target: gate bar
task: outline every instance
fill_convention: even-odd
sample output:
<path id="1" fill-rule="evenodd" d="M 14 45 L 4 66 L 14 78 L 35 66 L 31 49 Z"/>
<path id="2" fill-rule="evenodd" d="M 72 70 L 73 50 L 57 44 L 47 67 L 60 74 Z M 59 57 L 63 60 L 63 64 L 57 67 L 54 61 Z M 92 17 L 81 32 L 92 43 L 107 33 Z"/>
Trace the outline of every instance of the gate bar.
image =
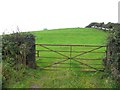
<path id="1" fill-rule="evenodd" d="M 87 45 L 82 44 L 84 45 L 80 44 L 36 44 L 34 45 L 45 46 L 77 46 L 90 47 L 106 47 L 106 45 L 93 45 L 91 44 L 92 45 L 88 44 L 90 45 L 85 44 Z"/>

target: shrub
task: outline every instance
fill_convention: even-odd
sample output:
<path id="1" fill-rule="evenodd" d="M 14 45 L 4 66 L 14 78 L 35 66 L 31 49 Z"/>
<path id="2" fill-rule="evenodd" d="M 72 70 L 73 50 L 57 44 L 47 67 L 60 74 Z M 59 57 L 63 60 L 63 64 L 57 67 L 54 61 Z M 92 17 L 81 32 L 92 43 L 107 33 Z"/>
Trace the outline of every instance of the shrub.
<path id="1" fill-rule="evenodd" d="M 26 65 L 32 68 L 35 68 L 35 39 L 33 35 L 32 34 L 24 33 L 15 33 L 13 34 L 7 35 L 3 35 L 2 44 L 2 59 L 4 60 L 8 60 L 9 63 L 13 62 L 12 63 L 13 65 L 20 64 L 24 64 L 26 67 Z M 10 59 L 12 60 L 9 60 Z"/>
<path id="2" fill-rule="evenodd" d="M 105 65 L 106 65 L 106 70 L 110 72 L 111 72 L 111 73 L 116 80 L 120 83 L 120 25 L 114 25 L 114 29 L 111 33 L 109 38 L 108 45 L 107 57 L 107 61 Z"/>
<path id="3" fill-rule="evenodd" d="M 33 35 L 28 33 L 13 33 L 15 34 L 3 35 L 2 40 L 2 61 L 3 65 L 2 72 L 3 80 L 2 84 L 3 82 L 3 87 L 7 87 L 10 83 L 14 83 L 18 82 L 23 79 L 23 78 L 26 74 L 26 67 L 28 67 L 35 68 L 36 64 L 35 66 L 35 39 Z"/>

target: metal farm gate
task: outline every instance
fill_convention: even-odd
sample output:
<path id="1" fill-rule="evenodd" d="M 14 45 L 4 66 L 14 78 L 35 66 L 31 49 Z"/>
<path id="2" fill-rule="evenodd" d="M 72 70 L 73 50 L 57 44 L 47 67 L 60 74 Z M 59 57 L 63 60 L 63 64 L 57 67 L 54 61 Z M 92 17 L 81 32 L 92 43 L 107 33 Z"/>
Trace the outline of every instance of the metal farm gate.
<path id="1" fill-rule="evenodd" d="M 41 69 L 46 70 L 70 70 L 87 71 L 103 71 L 104 68 L 103 63 L 103 58 L 107 57 L 106 56 L 106 46 L 102 45 L 76 45 L 66 44 L 68 45 L 64 44 L 36 44 L 36 57 L 37 57 L 36 61 L 38 65 Z"/>

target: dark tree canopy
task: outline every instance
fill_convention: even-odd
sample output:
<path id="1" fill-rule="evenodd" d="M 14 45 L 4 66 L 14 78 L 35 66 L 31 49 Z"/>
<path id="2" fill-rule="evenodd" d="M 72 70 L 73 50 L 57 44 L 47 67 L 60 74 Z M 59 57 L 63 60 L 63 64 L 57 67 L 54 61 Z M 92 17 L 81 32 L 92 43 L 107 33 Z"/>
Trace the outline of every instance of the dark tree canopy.
<path id="1" fill-rule="evenodd" d="M 106 24 L 103 22 L 99 23 L 97 22 L 93 22 L 91 23 L 85 27 L 88 28 L 95 28 L 103 30 L 113 30 L 116 26 L 120 26 L 120 24 L 118 23 L 113 23 L 109 22 Z"/>

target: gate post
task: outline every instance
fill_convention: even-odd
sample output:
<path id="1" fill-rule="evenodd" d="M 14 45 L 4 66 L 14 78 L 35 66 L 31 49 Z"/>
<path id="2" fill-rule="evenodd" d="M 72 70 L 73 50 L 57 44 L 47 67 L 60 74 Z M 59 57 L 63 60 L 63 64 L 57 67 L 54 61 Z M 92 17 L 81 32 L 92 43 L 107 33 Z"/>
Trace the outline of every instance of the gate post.
<path id="1" fill-rule="evenodd" d="M 35 47 L 36 47 L 35 42 L 35 37 L 33 35 L 30 39 L 32 41 L 28 42 L 30 43 L 28 47 L 29 47 L 29 54 L 27 56 L 27 61 L 28 67 L 33 68 L 35 69 L 36 67 L 36 63 L 35 59 L 36 61 L 35 52 L 36 54 Z M 29 40 L 29 39 L 30 38 L 26 39 L 26 42 Z"/>

